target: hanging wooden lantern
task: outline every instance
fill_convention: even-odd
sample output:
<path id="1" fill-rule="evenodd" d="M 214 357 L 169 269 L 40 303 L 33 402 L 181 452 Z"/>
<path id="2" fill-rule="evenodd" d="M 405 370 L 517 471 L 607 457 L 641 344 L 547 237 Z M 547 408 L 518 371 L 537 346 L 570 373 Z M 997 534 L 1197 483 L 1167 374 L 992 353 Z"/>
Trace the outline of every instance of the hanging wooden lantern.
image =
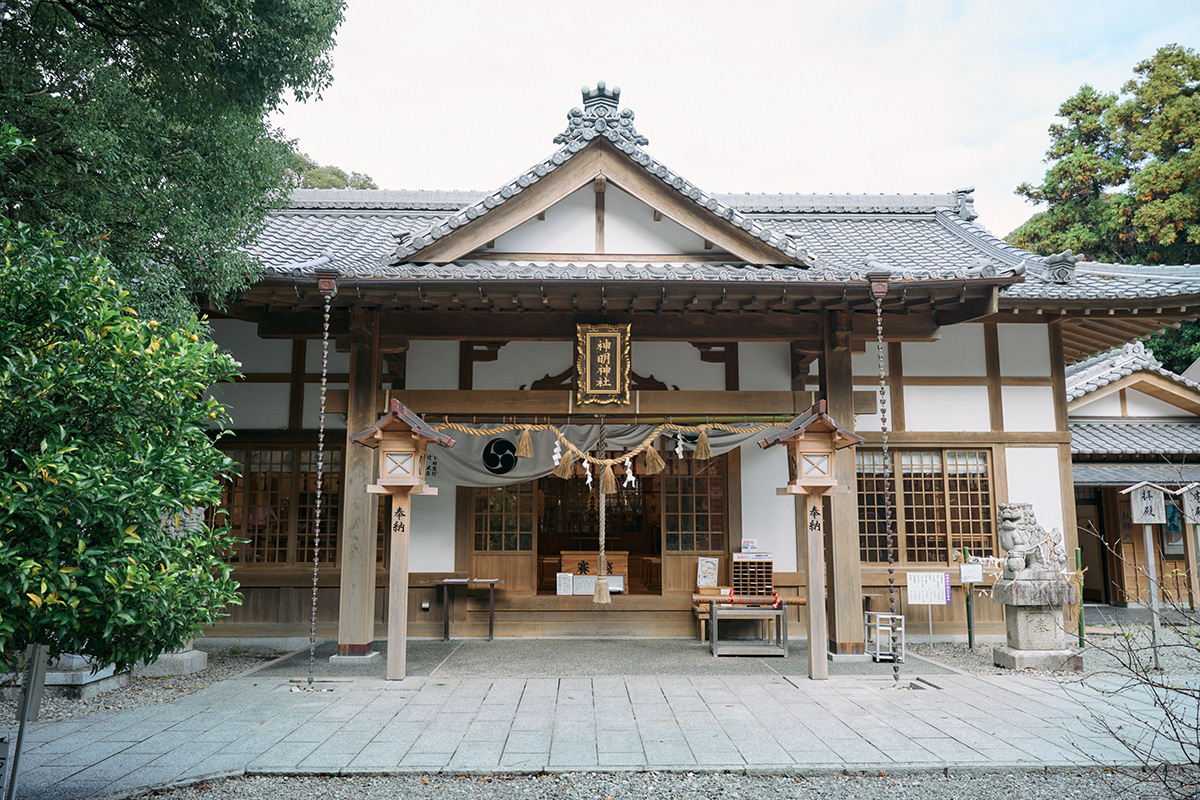
<path id="1" fill-rule="evenodd" d="M 841 426 L 827 414 L 825 401 L 821 400 L 790 423 L 782 430 L 759 441 L 759 445 L 764 448 L 782 443 L 787 447 L 789 463 L 788 484 L 778 491 L 782 494 L 826 494 L 838 487 L 834 471 L 834 453 L 843 448 L 860 444 L 864 439 Z"/>

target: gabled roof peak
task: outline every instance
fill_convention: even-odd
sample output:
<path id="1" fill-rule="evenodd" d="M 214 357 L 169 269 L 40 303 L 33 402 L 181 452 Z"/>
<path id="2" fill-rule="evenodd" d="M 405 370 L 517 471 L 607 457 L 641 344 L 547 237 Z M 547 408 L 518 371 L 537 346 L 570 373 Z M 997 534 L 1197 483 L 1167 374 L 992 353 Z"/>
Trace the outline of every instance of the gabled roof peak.
<path id="1" fill-rule="evenodd" d="M 649 145 L 649 139 L 637 133 L 633 125 L 634 113 L 629 107 L 618 112 L 620 88 L 615 86 L 610 91 L 604 81 L 599 81 L 595 89 L 590 89 L 586 85 L 581 88 L 584 108 L 573 108 L 567 113 L 568 127 L 564 132 L 557 135 L 553 141 L 557 144 L 567 144 L 574 141 L 585 142 L 602 135 L 619 144 L 622 140 L 636 146 Z"/>

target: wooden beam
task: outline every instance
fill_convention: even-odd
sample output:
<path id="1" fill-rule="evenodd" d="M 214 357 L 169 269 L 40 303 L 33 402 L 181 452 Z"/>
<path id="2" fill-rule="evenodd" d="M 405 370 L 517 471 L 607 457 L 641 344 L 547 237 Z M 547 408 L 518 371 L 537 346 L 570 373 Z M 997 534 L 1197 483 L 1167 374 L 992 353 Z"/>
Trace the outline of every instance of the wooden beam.
<path id="1" fill-rule="evenodd" d="M 606 180 L 605 176 L 601 175 L 594 179 L 595 209 L 595 254 L 605 254 L 605 202 Z"/>
<path id="2" fill-rule="evenodd" d="M 997 313 L 999 309 L 999 286 L 992 286 L 987 296 L 968 299 L 949 309 L 937 311 L 935 316 L 939 324 L 944 325 L 958 324 L 980 319 Z"/>
<path id="3" fill-rule="evenodd" d="M 383 338 L 501 340 L 550 340 L 573 341 L 577 323 L 630 322 L 638 341 L 804 341 L 807 350 L 819 351 L 821 339 L 821 316 L 816 313 L 785 314 L 779 313 L 730 313 L 704 314 L 611 312 L 602 318 L 597 314 L 543 313 L 506 313 L 423 312 L 419 313 L 383 312 L 380 316 L 380 333 Z M 257 326 L 260 338 L 319 338 L 321 334 L 321 312 L 301 312 L 269 313 Z M 927 342 L 939 340 L 941 332 L 930 315 L 912 313 L 886 316 L 884 326 L 887 341 Z M 854 313 L 851 338 L 873 340 L 875 335 L 873 315 Z M 332 336 L 344 336 L 348 333 L 349 315 L 343 312 L 334 315 L 330 324 Z"/>
<path id="4" fill-rule="evenodd" d="M 372 422 L 382 413 L 389 398 L 395 398 L 422 415 L 477 416 L 483 419 L 510 417 L 589 415 L 597 412 L 596 406 L 576 406 L 573 392 L 554 390 L 523 391 L 517 390 L 485 390 L 463 391 L 439 390 L 405 390 L 379 394 Z M 729 417 L 775 415 L 792 416 L 806 410 L 819 399 L 817 393 L 804 391 L 632 391 L 630 404 L 604 406 L 604 414 L 647 417 L 672 416 L 718 416 Z M 877 393 L 873 391 L 853 391 L 853 414 L 874 414 L 877 410 Z M 327 406 L 329 413 L 345 413 L 348 391 L 334 389 L 328 391 Z"/>

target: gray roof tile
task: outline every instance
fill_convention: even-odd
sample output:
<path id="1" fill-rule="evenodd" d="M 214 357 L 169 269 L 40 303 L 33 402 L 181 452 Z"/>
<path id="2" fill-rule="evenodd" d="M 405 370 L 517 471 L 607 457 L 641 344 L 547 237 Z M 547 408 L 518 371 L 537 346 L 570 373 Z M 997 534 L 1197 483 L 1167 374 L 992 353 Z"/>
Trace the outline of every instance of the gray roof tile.
<path id="1" fill-rule="evenodd" d="M 1200 454 L 1200 419 L 1189 420 L 1073 420 L 1068 424 L 1072 435 L 1071 450 L 1074 455 L 1157 455 Z"/>
<path id="2" fill-rule="evenodd" d="M 1154 373 L 1194 390 L 1200 391 L 1199 384 L 1163 368 L 1160 361 L 1141 342 L 1134 342 L 1067 367 L 1065 377 L 1068 400 L 1074 400 L 1133 373 L 1143 371 Z"/>
<path id="3" fill-rule="evenodd" d="M 1177 465 L 1150 463 L 1109 464 L 1104 463 L 1077 463 L 1072 466 L 1075 485 L 1094 486 L 1117 486 L 1126 487 L 1142 481 L 1149 481 L 1166 486 L 1200 481 L 1200 465 L 1192 464 L 1181 464 Z"/>

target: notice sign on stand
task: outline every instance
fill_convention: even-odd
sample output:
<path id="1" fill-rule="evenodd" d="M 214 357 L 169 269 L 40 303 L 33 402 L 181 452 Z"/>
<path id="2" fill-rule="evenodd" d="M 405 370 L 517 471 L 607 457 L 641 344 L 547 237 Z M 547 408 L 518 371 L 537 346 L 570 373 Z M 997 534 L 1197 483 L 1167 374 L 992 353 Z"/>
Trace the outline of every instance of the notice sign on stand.
<path id="1" fill-rule="evenodd" d="M 574 577 L 573 573 L 567 573 L 559 572 L 556 576 L 556 594 L 561 596 L 565 595 L 569 596 L 574 594 Z"/>
<path id="2" fill-rule="evenodd" d="M 964 563 L 959 566 L 960 572 L 960 580 L 961 584 L 979 583 L 983 582 L 983 565 L 979 563 Z"/>
<path id="3" fill-rule="evenodd" d="M 911 605 L 947 605 L 951 603 L 951 573 L 925 573 L 909 572 L 907 576 L 907 602 Z"/>

